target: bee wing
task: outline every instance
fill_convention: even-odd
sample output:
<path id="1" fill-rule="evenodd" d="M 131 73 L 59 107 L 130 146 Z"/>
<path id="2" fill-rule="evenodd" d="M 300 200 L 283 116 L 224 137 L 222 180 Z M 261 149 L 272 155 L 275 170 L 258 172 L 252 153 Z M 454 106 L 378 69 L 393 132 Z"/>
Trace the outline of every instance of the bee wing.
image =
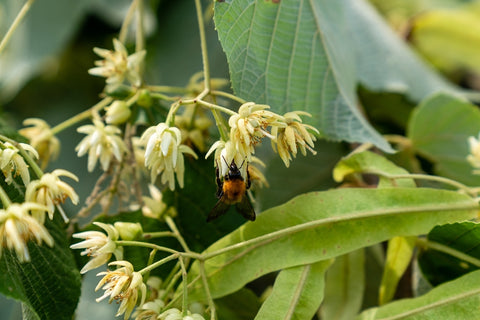
<path id="1" fill-rule="evenodd" d="M 253 221 L 256 219 L 255 211 L 254 210 L 247 193 L 245 193 L 240 202 L 237 203 L 236 206 L 237 211 L 246 219 Z"/>
<path id="2" fill-rule="evenodd" d="M 230 206 L 230 204 L 228 204 L 221 198 L 216 204 L 210 212 L 207 218 L 206 222 L 209 222 L 219 217 L 227 212 Z"/>

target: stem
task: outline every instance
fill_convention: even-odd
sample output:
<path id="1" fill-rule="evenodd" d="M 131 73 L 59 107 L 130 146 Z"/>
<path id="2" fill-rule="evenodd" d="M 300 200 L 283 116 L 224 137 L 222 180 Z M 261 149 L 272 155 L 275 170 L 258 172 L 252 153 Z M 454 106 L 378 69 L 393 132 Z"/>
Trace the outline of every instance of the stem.
<path id="1" fill-rule="evenodd" d="M 113 98 L 109 97 L 106 97 L 99 102 L 95 105 L 88 109 L 57 125 L 51 129 L 53 135 L 54 135 L 75 124 L 81 121 L 91 117 L 95 112 L 97 112 L 102 109 L 113 101 Z"/>
<path id="2" fill-rule="evenodd" d="M 170 253 L 175 254 L 179 256 L 186 257 L 194 259 L 198 259 L 202 256 L 200 254 L 192 252 L 180 252 L 173 249 L 167 247 L 161 246 L 155 244 L 138 241 L 117 240 L 119 241 L 115 241 L 116 244 L 120 246 L 131 246 L 144 247 L 154 249 L 161 251 Z"/>
<path id="3" fill-rule="evenodd" d="M 163 86 L 147 85 L 145 88 L 151 91 L 158 92 L 168 93 L 172 93 L 185 94 L 189 92 L 190 91 L 183 87 L 181 87 Z"/>
<path id="4" fill-rule="evenodd" d="M 150 93 L 150 95 L 153 99 L 154 98 L 167 101 L 176 101 L 180 98 L 178 97 L 171 97 L 163 94 L 161 93 L 154 92 Z"/>
<path id="5" fill-rule="evenodd" d="M 206 43 L 205 26 L 202 8 L 200 0 L 195 0 L 195 4 L 199 28 L 202 56 L 204 76 L 204 83 L 205 89 L 209 92 L 211 88 L 210 83 L 210 70 L 208 58 L 207 41 Z"/>
<path id="6" fill-rule="evenodd" d="M 209 288 L 205 270 L 204 265 L 204 261 L 200 259 L 199 264 L 199 270 L 202 280 L 205 291 L 210 309 L 211 319 L 211 320 L 215 320 L 216 318 L 216 312 L 215 305 L 212 298 Z"/>
<path id="7" fill-rule="evenodd" d="M 138 0 L 137 12 L 136 29 L 136 43 L 135 52 L 138 52 L 143 50 L 145 46 L 144 31 L 143 23 L 144 9 L 144 4 L 143 0 Z"/>
<path id="8" fill-rule="evenodd" d="M 137 91 L 133 96 L 126 101 L 126 102 L 127 107 L 129 107 L 135 103 L 138 99 L 141 93 L 140 91 Z"/>
<path id="9" fill-rule="evenodd" d="M 418 246 L 435 250 L 452 256 L 458 259 L 469 263 L 477 267 L 480 267 L 480 259 L 475 258 L 462 252 L 442 244 L 437 242 L 432 241 L 422 238 L 418 238 L 416 242 Z"/>
<path id="10" fill-rule="evenodd" d="M 422 174 L 410 174 L 392 175 L 383 173 L 379 173 L 379 175 L 383 176 L 390 179 L 420 179 L 434 181 L 450 185 L 464 191 L 468 194 L 472 195 L 473 194 L 473 189 L 465 185 L 454 180 L 438 176 L 434 176 Z"/>
<path id="11" fill-rule="evenodd" d="M 8 195 L 5 191 L 1 185 L 0 188 L 0 201 L 2 202 L 3 206 L 4 209 L 8 208 L 11 204 L 12 203 Z"/>
<path id="12" fill-rule="evenodd" d="M 153 264 L 154 259 L 157 252 L 157 251 L 158 250 L 154 249 L 150 252 L 149 257 L 149 259 L 147 265 L 149 265 Z M 150 274 L 148 271 L 144 276 L 143 278 L 146 283 L 148 279 Z"/>
<path id="13" fill-rule="evenodd" d="M 161 231 L 159 232 L 143 233 L 143 239 L 149 239 L 165 237 L 175 237 L 175 235 L 173 232 L 169 231 Z"/>
<path id="14" fill-rule="evenodd" d="M 183 290 L 182 309 L 182 314 L 185 318 L 188 314 L 188 296 L 187 277 L 187 272 L 182 258 L 180 256 L 179 260 L 181 268 L 182 279 L 183 285 Z"/>
<path id="15" fill-rule="evenodd" d="M 161 246 L 155 244 L 138 241 L 119 240 L 114 242 L 117 244 L 115 245 L 120 246 L 133 246 L 150 248 L 156 250 L 170 253 L 175 254 L 179 254 L 179 252 L 173 249 L 167 247 Z"/>
<path id="16" fill-rule="evenodd" d="M 163 299 L 169 294 L 173 287 L 176 283 L 179 277 L 180 277 L 182 273 L 181 269 L 179 272 L 179 263 L 171 270 L 175 272 L 171 272 L 167 278 L 166 277 L 165 283 L 167 283 L 167 286 L 165 287 L 165 291 L 162 297 L 161 298 Z"/>
<path id="17" fill-rule="evenodd" d="M 122 25 L 119 34 L 119 40 L 121 43 L 125 43 L 127 35 L 128 30 L 128 26 L 130 25 L 134 15 L 135 14 L 135 10 L 138 4 L 139 0 L 134 0 L 129 8 Z"/>
<path id="18" fill-rule="evenodd" d="M 165 220 L 167 224 L 172 231 L 175 236 L 181 245 L 185 252 L 191 252 L 187 244 L 182 236 L 178 230 L 175 223 L 171 217 L 170 216 L 166 216 Z"/>
<path id="19" fill-rule="evenodd" d="M 203 100 L 197 100 L 196 103 L 203 106 L 213 110 L 217 110 L 227 114 L 231 116 L 236 114 L 238 113 L 234 111 L 224 107 L 211 103 L 207 102 Z"/>
<path id="20" fill-rule="evenodd" d="M 222 91 L 212 90 L 211 93 L 212 95 L 217 96 L 221 96 L 238 102 L 241 104 L 248 102 L 243 99 L 233 94 Z"/>
<path id="21" fill-rule="evenodd" d="M 219 129 L 220 136 L 222 141 L 228 141 L 229 139 L 229 135 L 228 130 L 226 126 L 225 121 L 223 118 L 216 109 L 213 109 L 211 110 L 215 120 L 217 128 Z"/>
<path id="22" fill-rule="evenodd" d="M 23 6 L 19 13 L 17 15 L 12 24 L 5 35 L 0 43 L 0 54 L 4 49 L 12 36 L 14 32 L 20 24 L 24 17 L 31 7 L 35 0 L 28 0 Z"/>
<path id="23" fill-rule="evenodd" d="M 166 257 L 146 267 L 139 271 L 139 273 L 143 275 L 160 266 L 172 260 L 179 258 L 179 254 L 173 254 L 171 255 Z"/>

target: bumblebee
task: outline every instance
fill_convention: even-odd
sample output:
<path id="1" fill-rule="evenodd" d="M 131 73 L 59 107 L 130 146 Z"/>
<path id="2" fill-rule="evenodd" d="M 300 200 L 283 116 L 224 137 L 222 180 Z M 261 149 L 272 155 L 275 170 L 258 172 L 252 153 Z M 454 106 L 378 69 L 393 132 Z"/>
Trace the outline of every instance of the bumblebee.
<path id="1" fill-rule="evenodd" d="M 235 163 L 233 159 L 229 167 L 229 172 L 221 179 L 219 171 L 219 167 L 217 164 L 216 172 L 217 194 L 218 201 L 209 214 L 207 218 L 207 222 L 211 221 L 226 213 L 230 206 L 235 204 L 236 210 L 245 218 L 254 222 L 256 216 L 252 205 L 247 194 L 247 191 L 250 187 L 251 183 L 247 167 L 247 179 L 245 180 L 242 176 L 240 170 Z"/>

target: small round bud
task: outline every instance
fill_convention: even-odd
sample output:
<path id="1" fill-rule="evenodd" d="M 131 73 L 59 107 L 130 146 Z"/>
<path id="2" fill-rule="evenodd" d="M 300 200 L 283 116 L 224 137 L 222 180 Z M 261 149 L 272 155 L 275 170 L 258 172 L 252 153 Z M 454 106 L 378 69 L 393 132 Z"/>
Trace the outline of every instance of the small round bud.
<path id="1" fill-rule="evenodd" d="M 139 106 L 146 108 L 150 108 L 152 105 L 152 98 L 150 94 L 150 91 L 146 89 L 142 89 L 144 90 L 141 90 L 140 94 L 136 102 Z"/>
<path id="2" fill-rule="evenodd" d="M 143 232 L 142 227 L 139 223 L 117 222 L 115 222 L 114 225 L 115 229 L 119 232 L 121 238 L 128 241 L 137 239 Z"/>
<path id="3" fill-rule="evenodd" d="M 106 122 L 109 124 L 118 125 L 123 123 L 127 121 L 130 117 L 131 113 L 130 109 L 124 101 L 120 101 L 118 100 L 113 102 L 110 106 L 106 107 L 107 112 L 106 113 Z"/>

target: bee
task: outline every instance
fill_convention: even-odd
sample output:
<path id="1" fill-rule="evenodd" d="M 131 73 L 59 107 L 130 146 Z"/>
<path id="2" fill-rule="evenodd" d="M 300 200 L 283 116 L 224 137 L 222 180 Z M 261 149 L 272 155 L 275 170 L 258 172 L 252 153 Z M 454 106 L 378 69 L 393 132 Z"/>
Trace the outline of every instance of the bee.
<path id="1" fill-rule="evenodd" d="M 239 169 L 233 159 L 230 165 L 228 173 L 221 179 L 219 171 L 219 167 L 217 164 L 216 172 L 217 194 L 218 201 L 209 214 L 207 218 L 207 222 L 211 221 L 226 213 L 231 205 L 235 204 L 236 210 L 245 218 L 254 222 L 256 216 L 252 205 L 247 194 L 247 191 L 250 187 L 251 183 L 247 167 L 247 179 L 245 180 L 242 176 L 240 170 L 243 165 L 243 162 Z M 225 163 L 228 164 L 224 158 Z"/>

